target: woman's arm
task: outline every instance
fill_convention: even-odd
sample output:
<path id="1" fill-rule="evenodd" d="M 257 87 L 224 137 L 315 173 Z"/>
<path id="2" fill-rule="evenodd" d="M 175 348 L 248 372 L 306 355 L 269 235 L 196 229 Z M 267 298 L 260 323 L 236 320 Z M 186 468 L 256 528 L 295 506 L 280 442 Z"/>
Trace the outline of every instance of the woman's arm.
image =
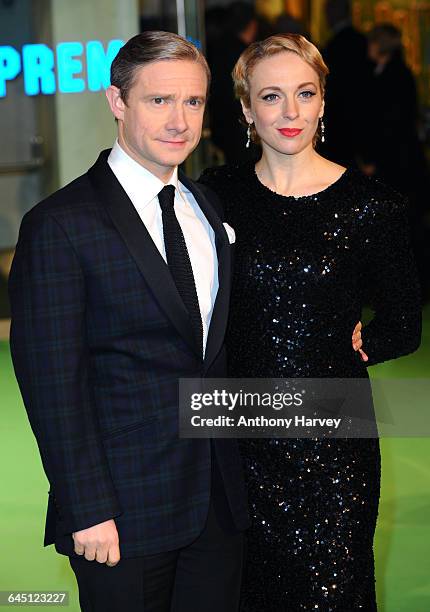
<path id="1" fill-rule="evenodd" d="M 364 272 L 365 293 L 375 314 L 373 319 L 362 331 L 363 348 L 369 357 L 365 365 L 371 365 L 414 352 L 419 346 L 421 338 L 421 293 L 418 281 L 415 263 L 410 243 L 406 203 L 398 194 L 384 189 L 373 198 L 369 231 L 365 231 L 363 243 L 365 267 Z"/>

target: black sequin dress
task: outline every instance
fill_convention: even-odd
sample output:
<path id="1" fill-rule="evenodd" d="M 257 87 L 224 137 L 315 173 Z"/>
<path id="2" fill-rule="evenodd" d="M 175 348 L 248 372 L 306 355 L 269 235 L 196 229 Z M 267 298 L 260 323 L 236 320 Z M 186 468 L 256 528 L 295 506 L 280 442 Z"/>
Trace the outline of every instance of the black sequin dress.
<path id="1" fill-rule="evenodd" d="M 236 231 L 235 267 L 228 337 L 230 374 L 235 377 L 367 377 L 366 366 L 352 349 L 351 338 L 355 324 L 362 318 L 362 305 L 371 304 L 376 315 L 361 333 L 370 365 L 416 350 L 421 335 L 420 296 L 409 246 L 404 201 L 391 189 L 350 169 L 328 188 L 311 196 L 287 197 L 276 194 L 260 183 L 251 164 L 232 168 L 223 167 L 206 170 L 199 180 L 217 193 L 225 207 L 226 220 Z M 380 453 L 377 439 L 313 439 L 250 439 L 241 441 L 252 521 L 248 536 L 247 564 L 244 575 L 242 612 L 294 612 L 312 610 L 344 612 L 376 610 L 373 551 L 372 546 L 377 516 L 380 484 Z"/>

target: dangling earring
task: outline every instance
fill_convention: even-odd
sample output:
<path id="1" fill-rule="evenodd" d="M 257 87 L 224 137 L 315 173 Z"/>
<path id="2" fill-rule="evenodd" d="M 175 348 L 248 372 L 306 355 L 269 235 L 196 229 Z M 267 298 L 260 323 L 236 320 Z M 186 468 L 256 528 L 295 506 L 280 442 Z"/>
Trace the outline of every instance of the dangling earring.
<path id="1" fill-rule="evenodd" d="M 247 133 L 247 141 L 245 146 L 248 148 L 250 147 L 251 139 L 251 123 L 248 124 Z"/>
<path id="2" fill-rule="evenodd" d="M 321 119 L 321 142 L 324 143 L 325 141 L 325 127 L 322 117 Z"/>

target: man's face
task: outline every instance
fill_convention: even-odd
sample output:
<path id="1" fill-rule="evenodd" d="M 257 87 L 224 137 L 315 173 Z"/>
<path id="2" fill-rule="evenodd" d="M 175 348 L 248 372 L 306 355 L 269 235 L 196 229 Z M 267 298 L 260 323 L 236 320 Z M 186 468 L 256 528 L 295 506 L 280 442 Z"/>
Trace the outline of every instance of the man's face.
<path id="1" fill-rule="evenodd" d="M 161 179 L 168 180 L 175 166 L 183 162 L 196 147 L 200 139 L 206 98 L 207 80 L 204 68 L 198 62 L 183 60 L 161 60 L 136 69 L 133 85 L 129 91 L 127 102 L 122 101 L 118 87 L 110 86 L 106 92 L 112 112 L 118 120 L 119 132 L 118 138 L 121 146 L 132 158 Z"/>
<path id="2" fill-rule="evenodd" d="M 370 41 L 368 45 L 368 56 L 370 60 L 377 64 L 378 64 L 381 58 L 378 42 Z"/>

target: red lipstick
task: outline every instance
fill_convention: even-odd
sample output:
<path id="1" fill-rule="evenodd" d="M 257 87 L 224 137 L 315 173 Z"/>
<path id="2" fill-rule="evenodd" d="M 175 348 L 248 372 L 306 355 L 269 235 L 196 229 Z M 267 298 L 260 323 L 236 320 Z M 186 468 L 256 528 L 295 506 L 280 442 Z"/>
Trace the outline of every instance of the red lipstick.
<path id="1" fill-rule="evenodd" d="M 300 129 L 284 128 L 282 129 L 278 129 L 278 130 L 283 136 L 290 137 L 296 137 L 304 130 Z"/>

